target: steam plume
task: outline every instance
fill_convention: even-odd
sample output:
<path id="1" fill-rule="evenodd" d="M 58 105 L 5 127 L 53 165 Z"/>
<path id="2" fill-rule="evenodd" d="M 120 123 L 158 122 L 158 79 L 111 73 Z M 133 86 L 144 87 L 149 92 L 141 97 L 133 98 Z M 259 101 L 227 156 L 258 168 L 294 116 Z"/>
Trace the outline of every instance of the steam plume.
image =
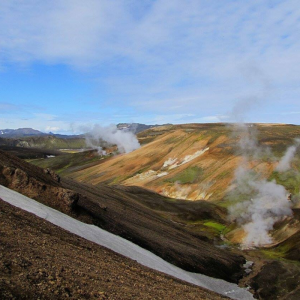
<path id="1" fill-rule="evenodd" d="M 291 205 L 287 198 L 287 192 L 283 186 L 279 185 L 274 181 L 269 182 L 264 179 L 260 179 L 258 175 L 242 166 L 240 166 L 236 172 L 236 192 L 243 197 L 242 201 L 235 205 L 229 208 L 230 217 L 238 222 L 245 231 L 246 235 L 242 242 L 244 246 L 261 246 L 272 243 L 272 239 L 268 232 L 272 230 L 275 223 L 284 217 L 292 214 Z"/>
<path id="2" fill-rule="evenodd" d="M 236 220 L 241 225 L 244 230 L 246 235 L 242 242 L 244 246 L 250 247 L 253 246 L 261 246 L 272 243 L 272 239 L 268 232 L 273 229 L 274 224 L 285 217 L 292 214 L 291 204 L 287 199 L 287 192 L 283 186 L 278 184 L 274 181 L 269 182 L 265 179 L 261 178 L 261 175 L 250 169 L 249 163 L 251 159 L 261 159 L 267 153 L 268 157 L 272 157 L 270 149 L 260 147 L 257 140 L 254 127 L 248 127 L 245 125 L 241 125 L 239 134 L 242 135 L 239 142 L 239 149 L 243 159 L 241 164 L 237 169 L 235 173 L 235 179 L 229 196 L 238 198 L 239 202 L 229 208 L 229 215 L 232 220 Z"/>
<path id="3" fill-rule="evenodd" d="M 229 215 L 232 220 L 236 220 L 242 227 L 245 231 L 246 235 L 242 242 L 244 246 L 262 246 L 273 242 L 268 232 L 273 229 L 274 224 L 288 215 L 293 214 L 290 207 L 291 203 L 287 199 L 287 192 L 284 187 L 278 184 L 274 180 L 269 182 L 253 170 L 250 166 L 250 161 L 261 160 L 262 158 L 275 159 L 270 149 L 259 146 L 256 136 L 255 126 L 243 123 L 245 116 L 252 108 L 256 108 L 265 101 L 272 87 L 267 77 L 257 66 L 254 65 L 249 67 L 245 68 L 246 79 L 253 84 L 253 88 L 258 88 L 254 94 L 240 99 L 233 108 L 229 116 L 241 124 L 235 128 L 234 133 L 240 137 L 238 147 L 238 154 L 242 156 L 242 162 L 238 167 L 235 173 L 235 178 L 229 192 L 229 196 L 239 203 L 229 207 Z M 296 150 L 292 147 L 281 161 L 283 166 L 289 168 L 291 159 L 294 155 Z"/>
<path id="4" fill-rule="evenodd" d="M 296 139 L 294 145 L 289 147 L 279 162 L 279 163 L 276 168 L 276 170 L 280 172 L 284 172 L 290 169 L 291 167 L 291 163 L 296 153 L 297 149 L 300 144 L 300 139 Z"/>
<path id="5" fill-rule="evenodd" d="M 105 154 L 102 148 L 103 144 L 117 145 L 119 152 L 124 153 L 128 153 L 139 148 L 140 145 L 134 133 L 130 132 L 132 131 L 119 130 L 116 125 L 111 125 L 104 127 L 97 124 L 93 126 L 93 127 L 86 136 L 86 142 L 88 146 L 98 149 L 98 153 Z"/>

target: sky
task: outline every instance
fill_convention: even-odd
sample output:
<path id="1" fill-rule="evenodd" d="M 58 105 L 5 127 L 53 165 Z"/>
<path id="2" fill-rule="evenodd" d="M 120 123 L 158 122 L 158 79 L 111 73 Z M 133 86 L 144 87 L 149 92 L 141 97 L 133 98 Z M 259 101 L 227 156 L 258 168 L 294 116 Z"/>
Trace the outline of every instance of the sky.
<path id="1" fill-rule="evenodd" d="M 123 122 L 136 122 L 148 124 L 207 122 L 231 122 L 235 121 L 300 124 L 300 9 L 299 0 L 250 0 L 246 1 L 230 0 L 142 0 L 0 0 L 0 129 L 30 127 L 43 131 L 60 133 L 79 132 L 81 127 L 96 124 L 105 125 Z"/>

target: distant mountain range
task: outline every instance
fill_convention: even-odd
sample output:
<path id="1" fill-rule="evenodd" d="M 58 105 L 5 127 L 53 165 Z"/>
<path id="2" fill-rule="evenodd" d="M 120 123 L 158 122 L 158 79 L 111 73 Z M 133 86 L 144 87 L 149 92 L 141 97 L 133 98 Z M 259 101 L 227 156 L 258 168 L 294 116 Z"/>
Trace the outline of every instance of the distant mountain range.
<path id="1" fill-rule="evenodd" d="M 29 137 L 48 136 L 54 136 L 60 138 L 67 138 L 80 137 L 84 135 L 71 135 L 55 134 L 51 132 L 47 133 L 41 132 L 41 131 L 30 128 L 20 128 L 18 129 L 0 129 L 0 138 L 18 138 Z"/>
<path id="2" fill-rule="evenodd" d="M 0 138 L 18 138 L 34 136 L 43 136 L 50 135 L 61 138 L 70 138 L 84 136 L 82 135 L 69 135 L 55 134 L 51 132 L 47 133 L 42 132 L 38 130 L 36 130 L 32 128 L 20 128 L 18 129 L 0 129 Z M 118 125 L 117 123 L 117 128 L 121 130 L 126 130 L 131 131 L 137 134 L 138 133 L 147 129 L 158 126 L 163 126 L 161 125 L 149 125 L 137 123 L 119 123 Z"/>
<path id="3" fill-rule="evenodd" d="M 5 138 L 12 137 L 16 137 L 33 136 L 44 135 L 46 134 L 42 132 L 31 128 L 21 128 L 17 129 L 0 129 L 0 137 L 7 137 Z"/>

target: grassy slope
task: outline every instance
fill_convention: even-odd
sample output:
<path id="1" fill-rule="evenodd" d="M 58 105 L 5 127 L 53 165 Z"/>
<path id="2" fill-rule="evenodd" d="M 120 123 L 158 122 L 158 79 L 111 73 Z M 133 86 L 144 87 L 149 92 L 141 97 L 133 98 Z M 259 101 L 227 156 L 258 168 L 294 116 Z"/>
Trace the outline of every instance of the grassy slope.
<path id="1" fill-rule="evenodd" d="M 31 160 L 29 162 L 42 168 L 50 168 L 60 175 L 68 176 L 70 174 L 79 170 L 83 170 L 103 162 L 104 157 L 98 155 L 97 151 L 93 150 L 83 151 L 85 152 L 71 153 L 66 153 L 57 157 L 45 159 L 41 159 Z"/>
<path id="2" fill-rule="evenodd" d="M 48 136 L 26 137 L 22 138 L 10 139 L 0 139 L 0 145 L 12 146 L 29 148 L 33 148 L 52 149 L 52 150 L 59 149 L 77 149 L 86 148 L 85 139 L 81 137 L 65 138 L 60 138 L 50 135 Z"/>

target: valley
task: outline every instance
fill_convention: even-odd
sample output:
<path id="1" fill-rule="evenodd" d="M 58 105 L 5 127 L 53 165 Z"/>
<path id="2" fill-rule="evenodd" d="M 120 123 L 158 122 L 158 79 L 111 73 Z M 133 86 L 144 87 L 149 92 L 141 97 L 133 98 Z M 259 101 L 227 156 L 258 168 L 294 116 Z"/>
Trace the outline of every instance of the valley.
<path id="1" fill-rule="evenodd" d="M 32 152 L 41 153 L 40 149 L 29 148 L 31 153 L 26 157 L 27 150 L 6 149 L 6 152 L 0 152 L 0 184 L 58 210 L 80 221 L 97 226 L 132 242 L 187 271 L 196 272 L 231 282 L 239 282 L 240 287 L 247 287 L 260 299 L 269 299 L 270 295 L 275 295 L 279 299 L 298 299 L 299 293 L 297 285 L 300 274 L 299 261 L 300 208 L 299 199 L 300 177 L 298 173 L 300 158 L 295 139 L 300 136 L 300 126 L 277 124 L 247 124 L 247 126 L 234 128 L 227 124 L 190 124 L 153 127 L 137 134 L 141 147 L 129 153 L 116 153 L 114 145 L 110 145 L 112 151 L 100 156 L 96 150 L 91 150 L 74 153 L 63 153 L 57 150 L 56 155 L 33 157 Z M 271 217 L 270 229 L 260 231 L 261 240 L 253 239 L 246 243 L 252 231 L 254 214 L 260 218 Z M 276 211 L 262 205 L 263 214 L 252 213 L 242 211 L 243 218 L 236 217 L 240 210 L 267 202 L 268 189 L 274 189 L 274 200 L 277 206 Z M 287 162 L 287 149 L 293 149 L 293 157 Z M 278 167 L 284 161 L 288 168 L 283 170 Z M 264 233 L 271 240 L 263 242 Z M 22 161 L 9 153 L 18 154 Z M 282 270 L 277 277 L 271 276 Z M 243 268 L 247 261 L 252 263 Z M 261 226 L 268 224 L 262 220 Z"/>

